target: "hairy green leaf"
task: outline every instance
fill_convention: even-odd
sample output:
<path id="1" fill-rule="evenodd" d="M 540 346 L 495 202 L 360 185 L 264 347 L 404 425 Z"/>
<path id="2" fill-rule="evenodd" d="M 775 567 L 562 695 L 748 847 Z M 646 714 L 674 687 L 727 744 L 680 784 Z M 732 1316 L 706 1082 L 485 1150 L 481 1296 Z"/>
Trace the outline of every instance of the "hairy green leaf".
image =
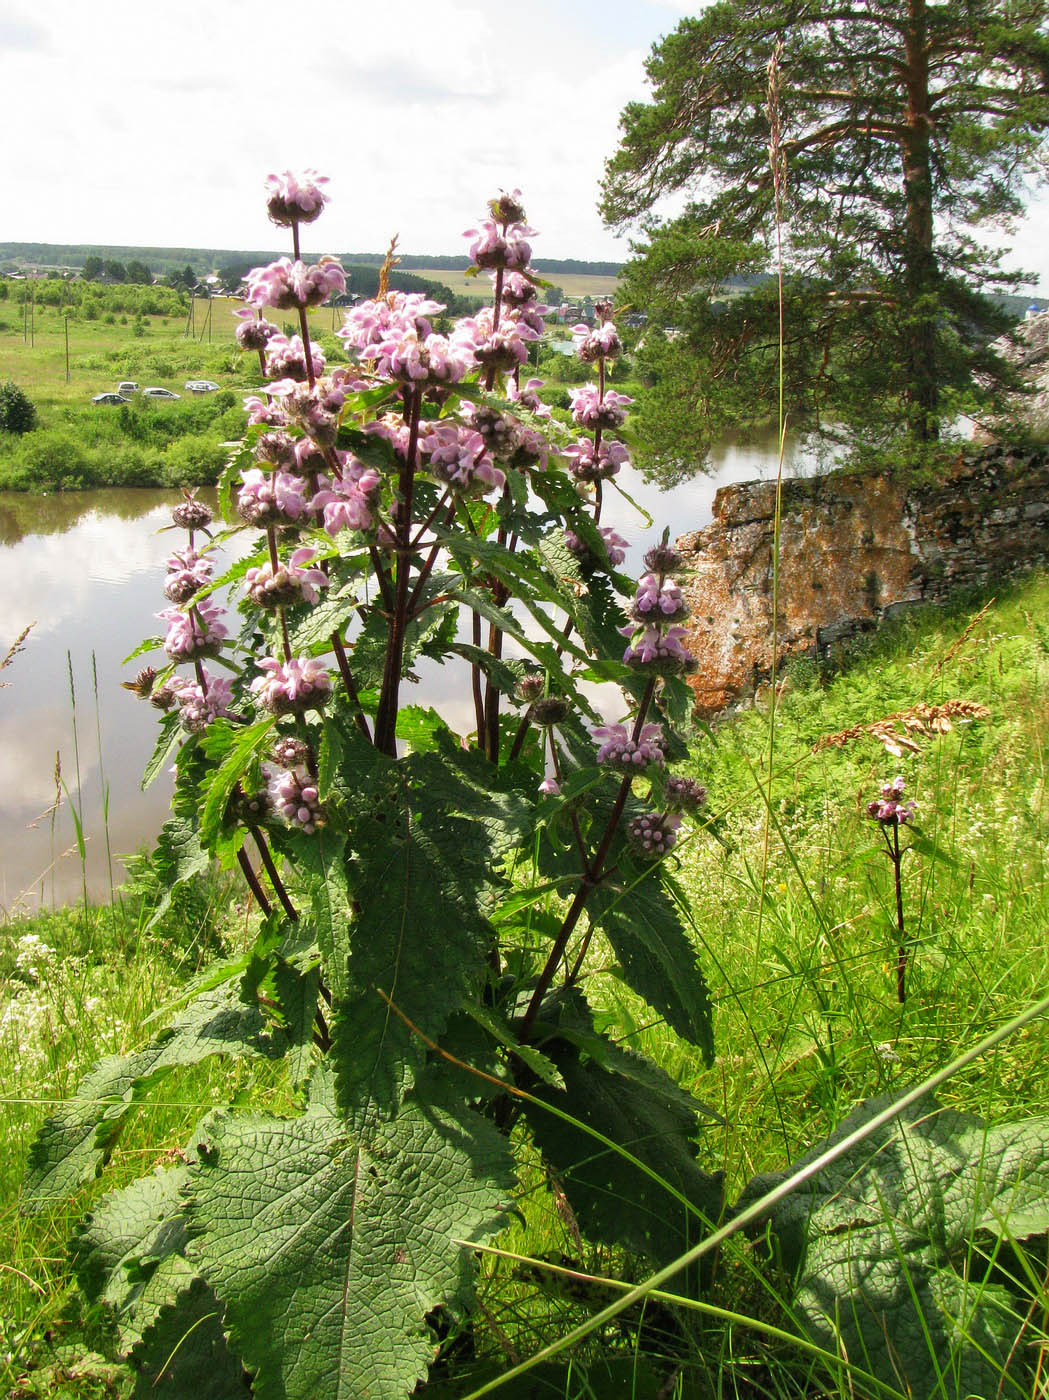
<path id="1" fill-rule="evenodd" d="M 213 1123 L 210 1150 L 196 1167 L 188 1213 L 201 1269 L 224 1303 L 233 1341 L 253 1371 L 255 1400 L 387 1400 L 408 1395 L 424 1376 L 435 1349 L 424 1316 L 438 1305 L 467 1306 L 472 1293 L 472 1258 L 455 1240 L 483 1242 L 501 1227 L 511 1175 L 507 1144 L 492 1127 L 466 1108 L 453 1115 L 412 1102 L 366 1141 L 352 1137 L 339 1119 L 318 1110 L 291 1122 L 261 1117 L 219 1117 Z"/>
<path id="2" fill-rule="evenodd" d="M 141 1051 L 128 1057 L 107 1057 L 92 1069 L 79 1086 L 77 1094 L 44 1123 L 30 1149 L 24 1194 L 26 1208 L 40 1208 L 52 1200 L 67 1195 L 102 1170 L 123 1127 L 127 1113 L 143 1099 L 160 1078 L 176 1067 L 192 1065 L 212 1055 L 277 1057 L 284 1052 L 284 1037 L 268 1029 L 257 1005 L 247 1006 L 235 1001 L 235 989 L 228 984 L 204 993 L 170 1021 L 170 1026 Z"/>
<path id="3" fill-rule="evenodd" d="M 251 1393 L 241 1362 L 228 1347 L 221 1320 L 221 1307 L 212 1289 L 197 1276 L 173 1302 L 162 1307 L 133 1350 L 130 1359 L 137 1372 L 133 1400 L 243 1400 Z"/>
<path id="4" fill-rule="evenodd" d="M 768 1220 L 784 1262 L 796 1271 L 795 1314 L 810 1338 L 919 1400 L 951 1400 L 960 1395 L 985 1396 L 1031 1394 L 1017 1348 L 1026 1310 L 1003 1286 L 993 1266 L 1000 1241 L 1045 1235 L 1049 1226 L 1049 1119 L 990 1126 L 971 1115 L 944 1109 L 928 1096 L 867 1137 L 772 1208 Z M 835 1131 L 789 1170 L 795 1171 L 858 1128 L 893 1100 L 890 1094 L 863 1102 Z M 755 1200 L 789 1174 L 759 1176 L 748 1186 L 740 1204 Z"/>

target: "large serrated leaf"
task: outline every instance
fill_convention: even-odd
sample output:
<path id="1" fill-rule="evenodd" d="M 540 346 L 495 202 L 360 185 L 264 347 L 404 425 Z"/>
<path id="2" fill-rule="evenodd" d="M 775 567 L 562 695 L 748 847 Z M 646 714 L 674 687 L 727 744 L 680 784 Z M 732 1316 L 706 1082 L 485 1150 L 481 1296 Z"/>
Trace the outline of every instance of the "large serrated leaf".
<path id="1" fill-rule="evenodd" d="M 131 1361 L 137 1373 L 133 1400 L 230 1400 L 244 1400 L 252 1393 L 249 1381 L 239 1359 L 229 1348 L 222 1326 L 221 1307 L 211 1288 L 198 1276 L 172 1303 L 162 1307 L 131 1353 Z"/>
<path id="2" fill-rule="evenodd" d="M 450 1013 L 462 1005 L 481 980 L 493 934 L 485 917 L 501 884 L 494 872 L 495 846 L 503 831 L 497 810 L 489 802 L 480 822 L 473 811 L 478 795 L 442 754 L 412 754 L 403 761 L 397 787 L 384 799 L 375 794 L 360 806 L 354 834 L 355 854 L 348 871 L 357 914 L 351 934 L 345 991 L 335 1009 L 333 1032 L 340 1101 L 355 1123 L 365 1122 L 372 1113 L 393 1113 L 425 1058 L 426 1048 L 418 1034 L 387 1004 L 386 997 L 425 1037 L 438 1037 Z"/>
<path id="3" fill-rule="evenodd" d="M 945 1109 L 928 1096 L 867 1137 L 774 1206 L 767 1217 L 784 1262 L 796 1270 L 795 1312 L 801 1326 L 815 1342 L 919 1400 L 954 1400 L 958 1396 L 1030 1395 L 1019 1345 L 1026 1306 L 1002 1286 L 993 1267 L 1000 1241 L 1045 1234 L 1049 1222 L 1049 1119 L 990 1127 L 974 1116 Z M 792 1173 L 856 1130 L 893 1101 L 890 1094 L 864 1102 L 827 1138 L 790 1169 Z M 755 1200 L 790 1174 L 758 1176 L 748 1187 L 740 1204 Z"/>
<path id="4" fill-rule="evenodd" d="M 214 1122 L 209 1151 L 195 1170 L 188 1212 L 200 1268 L 226 1306 L 226 1321 L 236 1346 L 254 1375 L 255 1400 L 390 1400 L 408 1395 L 425 1375 L 435 1347 L 424 1316 L 438 1305 L 468 1306 L 472 1291 L 472 1257 L 455 1240 L 482 1242 L 501 1228 L 511 1173 L 507 1144 L 491 1126 L 465 1108 L 455 1115 L 412 1102 L 365 1143 L 349 1135 L 341 1120 L 319 1111 L 291 1121 L 262 1118 L 219 1118 Z"/>
<path id="5" fill-rule="evenodd" d="M 205 873 L 211 864 L 211 855 L 201 844 L 195 826 L 185 816 L 175 814 L 165 822 L 158 837 L 152 860 L 159 882 L 164 890 L 146 926 L 151 929 L 167 912 L 177 887 Z"/>
<path id="6" fill-rule="evenodd" d="M 583 1230 L 594 1239 L 624 1247 L 656 1264 L 666 1264 L 680 1256 L 716 1224 L 723 1206 L 722 1173 L 708 1173 L 697 1165 L 694 1137 L 698 1135 L 701 1105 L 691 1103 L 687 1095 L 652 1063 L 619 1048 L 615 1055 L 640 1062 L 636 1073 L 625 1075 L 581 1056 L 578 1050 L 561 1039 L 543 1044 L 544 1053 L 556 1064 L 564 1079 L 564 1093 L 541 1084 L 532 1091 L 535 1098 L 552 1105 L 584 1126 L 577 1127 L 529 1102 L 524 1108 L 539 1148 L 560 1177 Z M 584 1129 L 588 1127 L 614 1145 L 605 1146 Z M 635 1162 L 615 1149 L 624 1149 Z"/>
<path id="7" fill-rule="evenodd" d="M 195 1064 L 213 1055 L 264 1056 L 272 1059 L 284 1052 L 284 1036 L 269 1031 L 257 1006 L 246 1006 L 235 1001 L 235 989 L 228 985 L 203 994 L 171 1020 L 170 1027 L 142 1051 L 127 1057 L 108 1057 L 97 1064 L 79 1085 L 77 1094 L 44 1123 L 31 1147 L 24 1189 L 25 1208 L 40 1208 L 53 1199 L 64 1198 L 103 1169 L 128 1113 L 164 1074 L 177 1067 Z"/>
<path id="8" fill-rule="evenodd" d="M 636 882 L 622 886 L 604 885 L 595 890 L 587 909 L 609 941 L 627 984 L 662 1014 L 678 1035 L 701 1048 L 706 1062 L 711 1064 L 714 1054 L 711 1003 L 694 947 L 686 935 L 673 904 L 661 886 L 658 872 L 652 872 Z"/>
<path id="9" fill-rule="evenodd" d="M 272 715 L 236 731 L 227 754 L 206 785 L 206 794 L 200 818 L 201 841 L 208 846 L 216 840 L 233 790 L 240 778 L 254 765 L 258 763 L 270 740 L 271 733 L 277 723 L 277 717 Z"/>

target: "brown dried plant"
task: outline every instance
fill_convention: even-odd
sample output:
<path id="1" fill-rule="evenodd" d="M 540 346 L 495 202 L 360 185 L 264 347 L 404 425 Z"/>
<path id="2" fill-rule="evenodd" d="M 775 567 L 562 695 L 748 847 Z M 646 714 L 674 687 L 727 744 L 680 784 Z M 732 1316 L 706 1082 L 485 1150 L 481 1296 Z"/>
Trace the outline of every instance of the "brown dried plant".
<path id="1" fill-rule="evenodd" d="M 952 731 L 956 723 L 988 718 L 990 713 L 987 707 L 977 702 L 958 699 L 952 699 L 936 705 L 930 705 L 920 702 L 907 710 L 899 711 L 867 724 L 853 726 L 833 734 L 823 736 L 813 747 L 813 753 L 835 747 L 840 748 L 860 737 L 869 736 L 879 741 L 890 755 L 900 758 L 904 752 L 920 753 L 920 745 L 915 741 L 920 737 L 930 737 Z"/>

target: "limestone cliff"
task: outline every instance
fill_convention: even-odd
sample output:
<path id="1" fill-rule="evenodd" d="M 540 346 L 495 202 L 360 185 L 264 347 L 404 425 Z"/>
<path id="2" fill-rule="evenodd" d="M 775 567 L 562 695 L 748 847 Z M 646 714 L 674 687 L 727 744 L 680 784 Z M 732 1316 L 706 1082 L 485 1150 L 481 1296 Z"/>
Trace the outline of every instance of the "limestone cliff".
<path id="1" fill-rule="evenodd" d="M 1021 453 L 991 447 L 962 453 L 949 479 L 934 487 L 905 488 L 887 476 L 831 475 L 783 482 L 779 582 L 779 656 L 815 655 L 848 634 L 869 628 L 900 607 L 943 599 L 953 590 L 986 582 L 1049 561 L 1049 452 Z M 677 541 L 691 575 L 683 584 L 690 608 L 688 645 L 701 662 L 693 683 L 699 712 L 711 716 L 748 692 L 770 672 L 772 657 L 772 571 L 775 482 L 729 485 L 716 494 L 712 524 Z"/>

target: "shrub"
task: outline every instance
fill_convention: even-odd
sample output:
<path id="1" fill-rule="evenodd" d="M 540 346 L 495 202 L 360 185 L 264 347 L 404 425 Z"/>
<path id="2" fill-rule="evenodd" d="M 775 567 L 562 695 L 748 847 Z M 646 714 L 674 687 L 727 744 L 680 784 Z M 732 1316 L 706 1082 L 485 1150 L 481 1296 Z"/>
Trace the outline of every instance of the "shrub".
<path id="1" fill-rule="evenodd" d="M 23 389 L 10 380 L 0 383 L 0 430 L 17 434 L 23 434 L 35 428 L 37 423 L 37 413 L 34 405 Z"/>

